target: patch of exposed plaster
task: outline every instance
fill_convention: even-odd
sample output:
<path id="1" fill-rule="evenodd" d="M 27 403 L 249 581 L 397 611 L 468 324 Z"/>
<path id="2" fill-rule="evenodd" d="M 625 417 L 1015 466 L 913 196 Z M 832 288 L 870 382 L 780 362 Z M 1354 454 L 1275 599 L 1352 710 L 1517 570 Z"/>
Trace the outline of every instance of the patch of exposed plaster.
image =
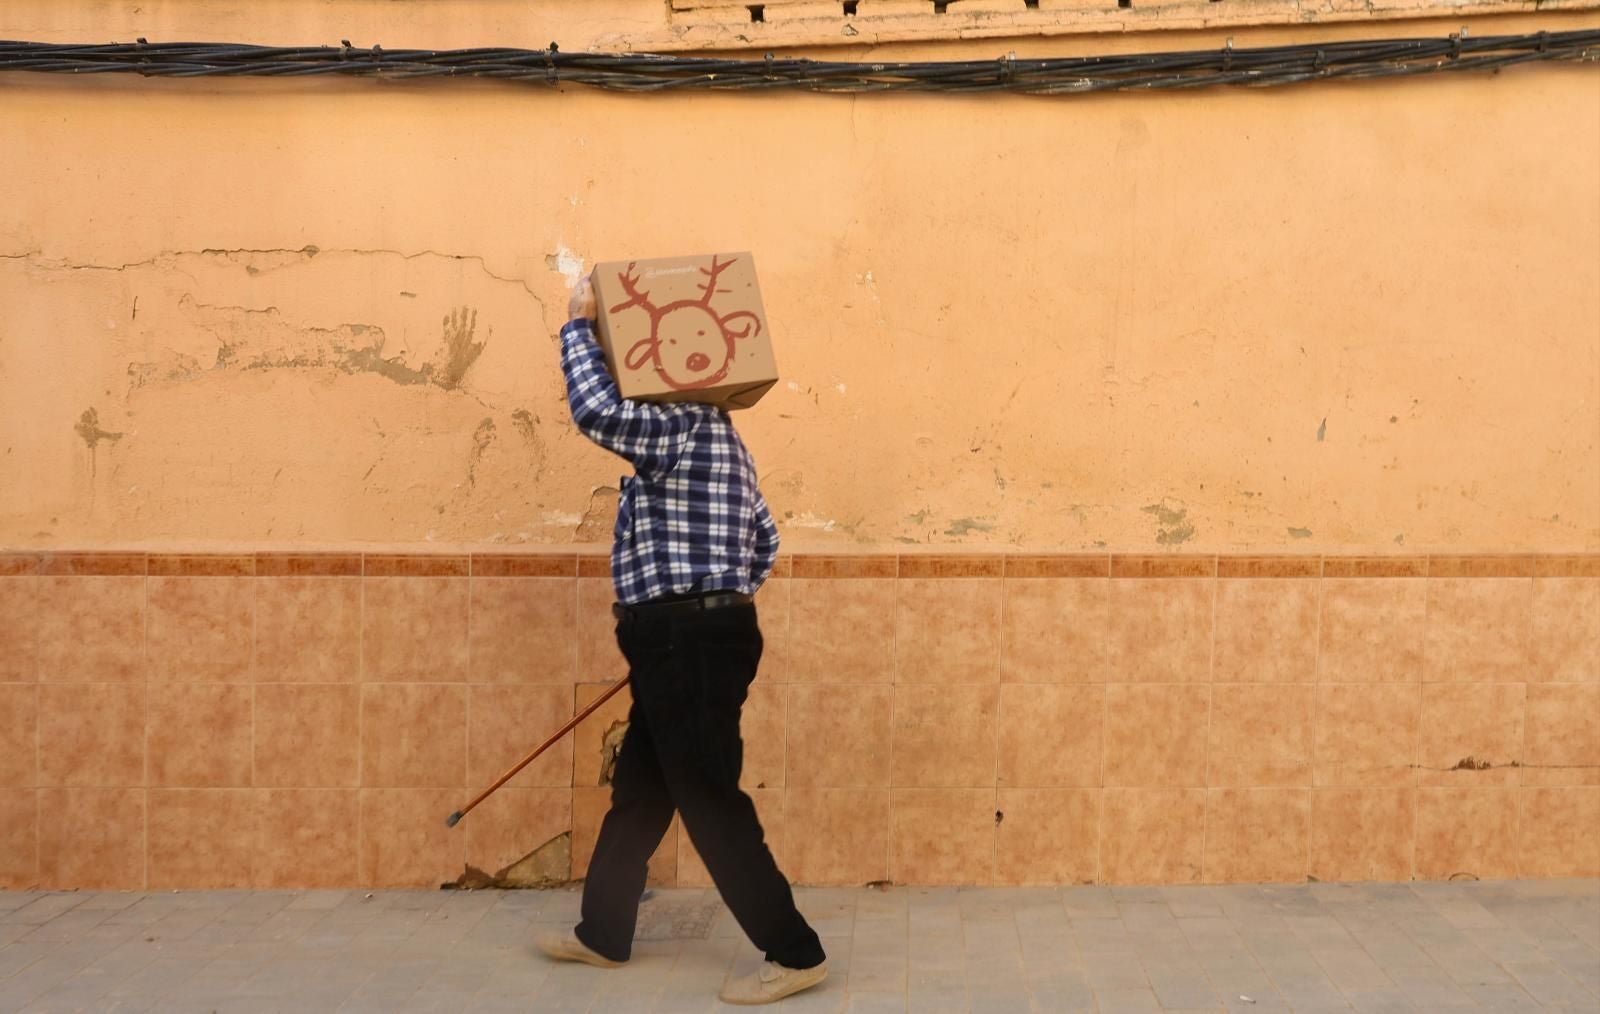
<path id="1" fill-rule="evenodd" d="M 612 784 L 616 761 L 629 726 L 628 720 L 616 720 L 610 725 L 603 735 L 600 750 L 601 754 L 598 785 L 603 786 Z"/>
<path id="2" fill-rule="evenodd" d="M 403 356 L 386 356 L 387 337 L 380 327 L 350 322 L 333 328 L 297 326 L 283 319 L 277 307 L 254 308 L 203 304 L 186 295 L 178 304 L 196 316 L 198 327 L 218 337 L 218 349 L 210 370 L 279 370 L 334 369 L 348 374 L 369 373 L 403 386 L 430 385 L 449 391 L 460 389 L 467 373 L 485 349 L 492 327 L 482 341 L 475 341 L 478 313 L 468 306 L 455 310 L 442 318 L 442 349 L 435 359 L 418 367 L 408 366 Z M 163 360 L 128 363 L 130 391 L 155 383 L 184 381 L 207 371 L 195 356 L 171 352 Z"/>
<path id="3" fill-rule="evenodd" d="M 444 889 L 532 889 L 553 887 L 571 882 L 571 831 L 564 831 L 513 863 L 491 874 L 469 864 L 465 865 L 462 875 L 455 880 L 441 885 Z"/>
<path id="4" fill-rule="evenodd" d="M 585 260 L 563 244 L 558 244 L 556 251 L 545 258 L 547 267 L 561 274 L 570 288 L 575 285 L 585 272 Z"/>
<path id="5" fill-rule="evenodd" d="M 574 532 L 575 540 L 582 542 L 606 541 L 611 535 L 621 491 L 617 487 L 599 486 L 592 489 L 589 502 Z"/>

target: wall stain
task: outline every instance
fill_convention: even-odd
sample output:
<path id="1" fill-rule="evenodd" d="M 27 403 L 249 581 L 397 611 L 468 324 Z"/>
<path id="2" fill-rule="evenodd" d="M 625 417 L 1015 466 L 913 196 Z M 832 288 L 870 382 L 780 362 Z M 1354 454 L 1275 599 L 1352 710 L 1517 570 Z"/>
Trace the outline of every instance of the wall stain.
<path id="1" fill-rule="evenodd" d="M 963 517 L 954 519 L 944 534 L 951 536 L 964 536 L 975 532 L 980 533 L 986 533 L 994 530 L 994 525 L 988 521 L 980 518 Z"/>
<path id="2" fill-rule="evenodd" d="M 447 391 L 459 387 L 467 371 L 477 360 L 485 348 L 489 335 L 481 342 L 473 342 L 477 321 L 477 310 L 467 307 L 463 307 L 443 318 L 443 338 L 448 355 L 437 383 Z"/>
<path id="3" fill-rule="evenodd" d="M 111 432 L 101 428 L 97 410 L 91 406 L 83 412 L 74 427 L 75 431 L 84 441 L 86 445 L 91 452 L 95 451 L 99 442 L 103 440 L 114 442 L 121 439 L 124 434 L 120 432 Z"/>
<path id="4" fill-rule="evenodd" d="M 1292 538 L 1299 539 L 1311 538 L 1313 533 L 1310 529 L 1301 527 L 1288 527 L 1287 532 Z"/>
<path id="5" fill-rule="evenodd" d="M 470 489 L 475 486 L 477 469 L 487 448 L 492 445 L 496 438 L 496 426 L 492 418 L 486 417 L 476 427 L 473 437 L 473 448 L 469 454 L 467 484 Z"/>
<path id="6" fill-rule="evenodd" d="M 1162 502 L 1141 507 L 1141 512 L 1154 515 L 1158 523 L 1157 544 L 1174 545 L 1190 541 L 1196 534 L 1196 528 L 1187 517 L 1186 507 L 1180 506 L 1170 508 L 1164 499 Z"/>

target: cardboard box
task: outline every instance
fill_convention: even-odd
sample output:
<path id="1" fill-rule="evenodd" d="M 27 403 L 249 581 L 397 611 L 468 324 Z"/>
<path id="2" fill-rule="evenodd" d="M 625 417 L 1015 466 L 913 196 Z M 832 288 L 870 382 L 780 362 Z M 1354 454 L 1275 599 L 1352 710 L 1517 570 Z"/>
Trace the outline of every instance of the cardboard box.
<path id="1" fill-rule="evenodd" d="M 701 401 L 731 410 L 752 407 L 778 379 L 752 255 L 741 252 L 684 257 L 600 263 L 592 273 L 599 315 L 599 341 L 623 398 L 655 402 Z"/>

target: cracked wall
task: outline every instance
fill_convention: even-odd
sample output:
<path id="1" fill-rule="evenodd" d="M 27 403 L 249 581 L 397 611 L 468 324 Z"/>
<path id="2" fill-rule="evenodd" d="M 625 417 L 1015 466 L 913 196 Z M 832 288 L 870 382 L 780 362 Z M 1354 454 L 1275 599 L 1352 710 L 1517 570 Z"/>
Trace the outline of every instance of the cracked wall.
<path id="1" fill-rule="evenodd" d="M 8 199 L 0 210 L 0 545 L 606 542 L 622 465 L 573 434 L 561 395 L 555 338 L 577 260 L 747 247 L 759 255 L 783 380 L 742 423 L 789 547 L 936 545 L 1099 549 L 1568 549 L 1600 545 L 1600 178 L 1599 100 L 1588 68 L 1547 67 L 1428 82 L 1046 101 L 905 97 L 616 96 L 582 91 L 381 83 L 13 79 L 0 118 Z M 1486 19 L 1480 31 L 1570 27 L 1559 17 Z M 626 28 L 622 3 L 594 13 L 593 31 Z M 1023 55 L 1093 48 L 1033 40 Z M 236 11 L 206 35 L 234 35 Z"/>

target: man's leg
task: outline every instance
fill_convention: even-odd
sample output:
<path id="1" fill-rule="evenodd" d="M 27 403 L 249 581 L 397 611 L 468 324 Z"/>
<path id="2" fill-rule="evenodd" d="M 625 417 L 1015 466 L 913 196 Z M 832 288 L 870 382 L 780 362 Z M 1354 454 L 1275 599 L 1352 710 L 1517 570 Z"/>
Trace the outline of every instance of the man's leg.
<path id="1" fill-rule="evenodd" d="M 826 959 L 819 939 L 796 907 L 790 886 L 771 855 L 752 801 L 738 786 L 743 757 L 739 729 L 740 711 L 761 656 L 761 640 L 753 607 L 732 607 L 693 617 L 678 624 L 669 676 L 644 702 L 650 712 L 661 768 L 685 827 L 726 904 L 748 937 L 773 962 L 801 970 L 821 964 Z"/>
<path id="2" fill-rule="evenodd" d="M 626 961 L 630 956 L 640 900 L 646 881 L 648 861 L 670 826 L 674 807 L 659 764 L 648 720 L 637 699 L 630 710 L 629 723 L 613 772 L 611 807 L 603 821 L 585 883 L 582 904 L 582 920 L 574 931 L 584 945 L 612 961 Z"/>

